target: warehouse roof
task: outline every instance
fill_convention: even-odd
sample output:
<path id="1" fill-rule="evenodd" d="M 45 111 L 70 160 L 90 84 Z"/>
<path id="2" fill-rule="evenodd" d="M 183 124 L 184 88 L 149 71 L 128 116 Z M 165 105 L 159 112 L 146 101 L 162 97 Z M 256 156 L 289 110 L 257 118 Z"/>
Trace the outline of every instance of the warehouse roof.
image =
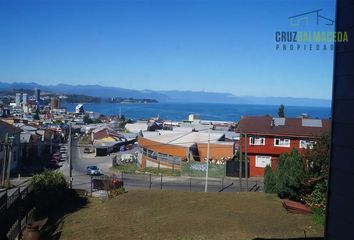
<path id="1" fill-rule="evenodd" d="M 167 131 L 159 130 L 161 131 L 149 132 L 143 132 L 143 137 L 145 138 L 153 141 L 162 143 L 167 144 L 177 145 L 185 147 L 189 147 L 195 144 L 202 143 L 208 143 L 209 138 L 210 139 L 210 143 L 215 144 L 215 143 L 222 144 L 233 144 L 231 143 L 219 141 L 224 137 L 224 133 L 210 133 L 210 135 L 206 132 L 181 132 Z"/>

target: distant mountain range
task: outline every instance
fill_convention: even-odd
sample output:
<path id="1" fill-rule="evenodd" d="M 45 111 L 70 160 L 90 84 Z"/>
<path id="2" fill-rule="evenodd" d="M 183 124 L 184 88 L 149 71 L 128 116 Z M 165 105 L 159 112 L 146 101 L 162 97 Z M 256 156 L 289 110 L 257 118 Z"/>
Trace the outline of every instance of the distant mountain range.
<path id="1" fill-rule="evenodd" d="M 109 87 L 97 85 L 70 85 L 66 84 L 48 85 L 40 85 L 36 83 L 26 83 L 18 82 L 10 83 L 0 82 L 0 89 L 30 89 L 39 88 L 45 91 L 49 91 L 57 93 L 70 94 L 80 94 L 89 95 L 95 97 L 109 98 L 110 97 L 155 99 L 160 102 L 182 102 L 186 103 L 190 102 L 207 103 L 219 103 L 242 104 L 281 105 L 282 104 L 292 106 L 303 106 L 326 107 L 331 107 L 331 101 L 327 99 L 298 98 L 288 97 L 267 97 L 245 96 L 236 96 L 230 93 L 222 93 L 198 91 L 174 91 L 136 90 L 126 89 L 118 87 Z"/>

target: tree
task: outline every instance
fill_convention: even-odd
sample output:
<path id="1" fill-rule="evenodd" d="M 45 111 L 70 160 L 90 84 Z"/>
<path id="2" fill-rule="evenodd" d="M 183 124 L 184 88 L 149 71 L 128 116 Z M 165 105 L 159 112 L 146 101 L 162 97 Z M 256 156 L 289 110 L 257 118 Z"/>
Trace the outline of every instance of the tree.
<path id="1" fill-rule="evenodd" d="M 55 208 L 59 204 L 61 203 L 65 192 L 67 188 L 65 177 L 62 173 L 56 171 L 46 170 L 43 173 L 34 175 L 31 180 L 30 185 L 34 192 L 36 212 L 40 215 L 47 215 L 51 209 Z"/>
<path id="2" fill-rule="evenodd" d="M 97 124 L 101 123 L 103 122 L 99 119 L 96 119 L 92 121 L 92 123 Z"/>
<path id="3" fill-rule="evenodd" d="M 83 120 L 84 124 L 90 124 L 94 122 L 92 120 L 88 115 L 84 115 L 86 116 L 83 116 Z"/>
<path id="4" fill-rule="evenodd" d="M 285 109 L 284 111 L 285 108 L 283 104 L 282 103 L 279 107 L 278 112 L 278 117 L 283 117 L 281 118 L 285 117 Z"/>
<path id="5" fill-rule="evenodd" d="M 331 134 L 327 133 L 316 138 L 314 142 L 313 147 L 311 148 L 306 149 L 304 156 L 304 158 L 306 161 L 306 172 L 308 179 L 324 180 L 328 179 L 328 171 L 329 157 L 330 135 Z"/>
<path id="6" fill-rule="evenodd" d="M 40 120 L 40 116 L 39 115 L 40 113 L 39 108 L 37 108 L 35 114 L 33 115 L 33 119 L 36 120 Z"/>
<path id="7" fill-rule="evenodd" d="M 288 194 L 290 198 L 294 199 L 298 199 L 301 194 L 302 185 L 303 187 L 305 180 L 305 174 L 303 160 L 299 152 L 296 148 L 293 148 L 290 153 L 291 154 L 286 153 L 282 154 L 278 159 L 278 164 L 276 172 L 276 186 L 277 192 L 284 192 Z"/>
<path id="8" fill-rule="evenodd" d="M 240 151 L 238 150 L 234 156 L 234 160 L 237 161 L 241 160 L 240 159 Z M 246 160 L 245 159 L 245 154 L 243 153 L 242 157 L 242 161 Z M 249 161 L 249 156 L 248 159 Z"/>
<path id="9" fill-rule="evenodd" d="M 308 148 L 305 152 L 304 157 L 306 163 L 305 168 L 307 179 L 306 189 L 306 194 L 304 197 L 305 202 L 308 204 L 319 217 L 323 224 L 325 217 L 325 211 L 327 202 L 326 200 L 327 188 L 328 170 L 329 158 L 330 134 L 326 133 L 316 138 L 312 148 Z"/>
<path id="10" fill-rule="evenodd" d="M 275 193 L 277 192 L 276 185 L 276 177 L 270 165 L 267 165 L 265 169 L 264 178 L 264 182 L 265 192 L 268 193 Z"/>
<path id="11" fill-rule="evenodd" d="M 125 122 L 125 120 L 126 120 L 124 115 L 121 115 L 120 118 L 121 121 Z"/>

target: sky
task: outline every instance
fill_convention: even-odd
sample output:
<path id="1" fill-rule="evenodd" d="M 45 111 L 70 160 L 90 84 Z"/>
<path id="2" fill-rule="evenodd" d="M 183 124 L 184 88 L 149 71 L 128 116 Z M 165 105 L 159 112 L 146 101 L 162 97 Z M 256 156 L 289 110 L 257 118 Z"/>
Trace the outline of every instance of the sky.
<path id="1" fill-rule="evenodd" d="M 284 51 L 276 50 L 275 32 L 280 31 L 333 31 L 333 27 L 322 24 L 317 25 L 311 20 L 309 24 L 295 27 L 290 25 L 288 17 L 322 8 L 321 14 L 334 20 L 335 12 L 335 1 L 321 0 L 151 0 L 117 0 L 113 1 L 53 0 L 44 1 L 22 0 L 0 0 L 0 82 L 34 82 L 45 85 L 62 83 L 71 84 L 95 84 L 141 90 L 145 89 L 160 90 L 185 90 L 232 93 L 238 96 L 269 96 L 290 97 L 331 98 L 333 63 L 333 51 L 312 51 Z"/>

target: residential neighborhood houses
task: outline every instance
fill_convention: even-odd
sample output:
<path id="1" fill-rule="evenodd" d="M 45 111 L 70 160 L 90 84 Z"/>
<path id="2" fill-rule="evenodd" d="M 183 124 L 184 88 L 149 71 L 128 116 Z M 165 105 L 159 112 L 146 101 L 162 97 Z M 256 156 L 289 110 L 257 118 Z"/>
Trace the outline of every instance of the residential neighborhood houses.
<path id="1" fill-rule="evenodd" d="M 312 148 L 315 138 L 327 133 L 329 133 L 330 125 L 330 120 L 299 118 L 281 118 L 277 117 L 273 118 L 268 116 L 246 116 L 241 119 L 236 130 L 240 135 L 240 147 L 243 154 L 246 154 L 246 149 L 250 163 L 250 177 L 263 176 L 265 167 L 269 164 L 275 171 L 277 163 L 277 158 L 282 154 L 286 152 L 289 153 L 293 147 L 294 148 L 298 149 L 300 153 L 303 153 L 305 149 Z"/>
<path id="2" fill-rule="evenodd" d="M 161 119 L 159 116 L 144 120 L 131 121 L 120 116 L 105 116 L 99 113 L 85 111 L 84 104 L 80 103 L 76 107 L 74 112 L 69 112 L 59 103 L 64 97 L 52 98 L 48 105 L 43 104 L 40 89 L 36 89 L 34 96 L 18 93 L 13 98 L 15 102 L 7 104 L 2 104 L 3 114 L 0 120 L 1 142 L 1 172 L 4 179 L 19 176 L 25 172 L 31 172 L 47 166 L 51 154 L 58 150 L 61 144 L 66 144 L 69 136 L 69 126 L 73 135 L 95 159 L 131 149 L 137 160 L 136 164 L 139 169 L 151 168 L 180 169 L 183 163 L 198 163 L 205 164 L 208 159 L 210 164 L 225 165 L 229 161 L 235 160 L 238 152 L 248 156 L 249 164 L 249 173 L 245 176 L 252 177 L 263 177 L 265 166 L 270 165 L 274 170 L 277 165 L 277 159 L 282 153 L 289 152 L 293 148 L 297 148 L 302 154 L 305 148 L 311 148 L 316 137 L 329 131 L 330 120 L 312 119 L 305 115 L 295 118 L 285 118 L 265 116 L 243 116 L 239 122 L 204 120 L 197 114 L 191 114 L 183 121 Z"/>

